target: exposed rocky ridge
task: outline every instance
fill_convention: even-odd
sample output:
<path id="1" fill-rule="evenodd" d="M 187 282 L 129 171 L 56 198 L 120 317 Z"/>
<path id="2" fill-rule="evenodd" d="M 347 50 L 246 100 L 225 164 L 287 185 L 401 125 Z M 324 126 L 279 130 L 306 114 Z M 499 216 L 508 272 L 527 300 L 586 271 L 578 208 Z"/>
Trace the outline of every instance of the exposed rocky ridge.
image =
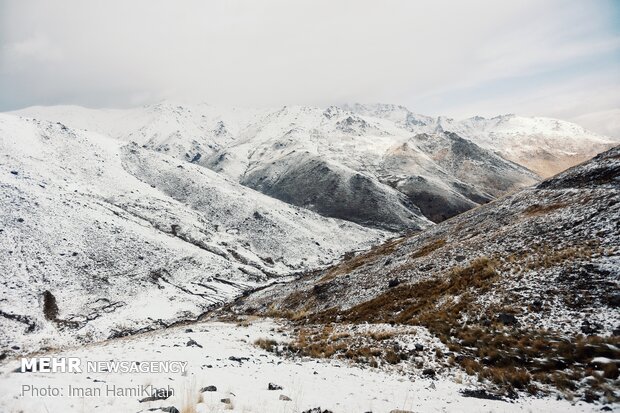
<path id="1" fill-rule="evenodd" d="M 531 392 L 545 391 L 547 384 L 559 389 L 569 389 L 585 399 L 617 400 L 617 361 L 595 367 L 596 360 L 620 359 L 620 327 L 620 146 L 535 186 L 507 196 L 457 216 L 419 234 L 392 240 L 367 252 L 356 255 L 329 269 L 302 278 L 295 283 L 269 288 L 237 303 L 232 311 L 283 316 L 308 324 L 363 322 L 422 325 L 428 328 L 454 352 L 452 361 L 470 373 L 480 375 L 482 381 L 512 391 L 526 388 Z M 593 374 L 591 368 L 598 368 L 602 373 Z"/>
<path id="2" fill-rule="evenodd" d="M 268 164 L 255 167 L 241 179 L 241 183 L 280 200 L 320 213 L 321 215 L 344 219 L 368 226 L 376 226 L 389 230 L 398 231 L 404 228 L 419 230 L 428 227 L 430 222 L 424 218 L 420 209 L 403 194 L 389 186 L 383 185 L 371 176 L 366 175 L 306 153 L 296 153 Z"/>

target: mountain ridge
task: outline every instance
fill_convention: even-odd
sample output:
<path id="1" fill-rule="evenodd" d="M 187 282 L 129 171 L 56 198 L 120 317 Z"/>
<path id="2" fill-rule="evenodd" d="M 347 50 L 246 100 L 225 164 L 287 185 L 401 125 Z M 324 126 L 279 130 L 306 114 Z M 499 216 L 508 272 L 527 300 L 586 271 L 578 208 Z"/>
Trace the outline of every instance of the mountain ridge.
<path id="1" fill-rule="evenodd" d="M 443 160 L 450 159 L 455 151 L 475 147 L 461 144 L 451 132 L 440 132 L 426 126 L 433 118 L 427 117 L 417 123 L 426 127 L 421 130 L 411 130 L 395 121 L 393 112 L 386 117 L 370 117 L 336 106 L 325 108 L 297 106 L 286 106 L 275 110 L 263 109 L 222 109 L 207 105 L 184 106 L 165 103 L 135 109 L 99 111 L 73 107 L 30 108 L 16 113 L 43 118 L 64 120 L 70 126 L 96 129 L 100 132 L 127 141 L 134 141 L 148 149 L 169 154 L 185 161 L 199 164 L 291 204 L 308 208 L 325 215 L 396 231 L 425 226 L 424 219 L 437 222 L 485 202 L 506 191 L 530 185 L 538 180 L 537 176 L 520 166 L 478 145 L 475 151 L 477 159 L 464 159 L 460 172 Z M 327 194 L 337 186 L 338 202 L 351 206 L 343 209 L 326 208 L 327 200 L 323 197 L 319 203 L 293 190 L 304 186 L 315 187 L 317 194 Z M 307 176 L 313 157 L 333 173 L 333 179 L 323 187 L 316 187 L 321 182 L 317 176 Z M 365 204 L 381 205 L 386 214 L 369 219 L 354 212 L 363 210 Z M 405 107 L 398 107 L 403 117 L 411 122 L 412 115 Z M 355 181 L 368 183 L 357 188 Z M 300 160 L 308 166 L 296 165 Z M 283 182 L 282 174 L 289 174 Z"/>

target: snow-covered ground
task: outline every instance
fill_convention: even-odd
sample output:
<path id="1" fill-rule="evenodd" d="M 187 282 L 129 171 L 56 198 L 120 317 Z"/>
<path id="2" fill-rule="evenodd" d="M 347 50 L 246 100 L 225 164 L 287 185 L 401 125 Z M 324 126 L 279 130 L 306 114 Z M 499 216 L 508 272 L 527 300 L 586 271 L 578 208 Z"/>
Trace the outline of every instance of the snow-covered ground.
<path id="1" fill-rule="evenodd" d="M 0 411 L 7 413 L 90 412 L 137 412 L 174 406 L 181 412 L 295 413 L 319 407 L 338 413 L 358 413 L 363 412 L 386 413 L 397 409 L 416 412 L 585 412 L 601 410 L 601 405 L 524 396 L 510 402 L 465 397 L 459 392 L 471 387 L 461 375 L 446 375 L 433 379 L 418 378 L 413 380 L 392 372 L 349 365 L 344 361 L 322 361 L 314 359 L 282 358 L 259 348 L 253 344 L 258 338 L 269 338 L 284 342 L 290 340 L 288 328 L 272 320 L 257 320 L 240 325 L 211 321 L 128 337 L 94 345 L 45 353 L 38 356 L 79 357 L 84 364 L 88 361 L 180 361 L 188 363 L 186 373 L 51 373 L 13 372 L 21 366 L 19 360 L 7 362 L 1 367 L 0 384 Z M 149 395 L 129 396 L 106 396 L 106 391 L 114 386 L 126 394 L 138 385 L 173 389 L 174 394 L 164 400 L 138 402 Z M 52 397 L 33 397 L 34 393 L 48 387 L 55 388 L 64 396 Z M 101 391 L 101 396 L 80 397 L 75 389 L 92 392 Z M 269 382 L 281 386 L 282 390 L 268 390 Z M 207 386 L 215 386 L 217 390 L 200 392 Z M 73 397 L 69 396 L 69 386 L 74 389 Z M 224 403 L 221 399 L 229 399 L 230 403 Z"/>

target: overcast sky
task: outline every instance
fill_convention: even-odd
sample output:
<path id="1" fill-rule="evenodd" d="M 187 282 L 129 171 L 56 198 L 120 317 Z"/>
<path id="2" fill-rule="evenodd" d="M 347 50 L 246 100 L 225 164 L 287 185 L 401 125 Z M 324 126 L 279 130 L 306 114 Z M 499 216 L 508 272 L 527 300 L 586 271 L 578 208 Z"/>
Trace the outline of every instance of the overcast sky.
<path id="1" fill-rule="evenodd" d="M 462 117 L 478 114 L 487 116 L 505 113 L 551 116 L 566 119 L 594 119 L 620 113 L 620 2 L 615 0 L 421 1 L 323 1 L 261 0 L 171 1 L 0 0 L 0 111 L 33 105 L 76 104 L 93 107 L 126 107 L 168 99 L 177 101 L 252 106 L 272 106 L 284 104 L 325 105 L 349 102 L 380 102 L 404 104 L 417 113 Z"/>

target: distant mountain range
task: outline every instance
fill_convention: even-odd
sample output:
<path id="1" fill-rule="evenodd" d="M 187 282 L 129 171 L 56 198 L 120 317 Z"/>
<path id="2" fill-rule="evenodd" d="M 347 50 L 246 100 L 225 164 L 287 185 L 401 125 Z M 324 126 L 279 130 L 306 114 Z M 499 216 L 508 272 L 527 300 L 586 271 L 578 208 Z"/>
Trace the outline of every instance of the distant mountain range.
<path id="1" fill-rule="evenodd" d="M 61 122 L 69 127 L 93 131 L 205 167 L 270 196 L 322 214 L 388 230 L 419 229 L 428 225 L 428 220 L 438 222 L 492 199 L 502 193 L 536 183 L 539 178 L 558 172 L 612 146 L 614 142 L 571 123 L 545 118 L 526 118 L 509 115 L 488 119 L 477 117 L 458 122 L 444 117 L 435 118 L 415 114 L 401 106 L 379 104 L 321 108 L 311 107 L 286 107 L 275 109 L 224 108 L 207 105 L 181 105 L 166 102 L 159 104 L 124 110 L 100 110 L 69 106 L 27 108 L 14 114 Z"/>

